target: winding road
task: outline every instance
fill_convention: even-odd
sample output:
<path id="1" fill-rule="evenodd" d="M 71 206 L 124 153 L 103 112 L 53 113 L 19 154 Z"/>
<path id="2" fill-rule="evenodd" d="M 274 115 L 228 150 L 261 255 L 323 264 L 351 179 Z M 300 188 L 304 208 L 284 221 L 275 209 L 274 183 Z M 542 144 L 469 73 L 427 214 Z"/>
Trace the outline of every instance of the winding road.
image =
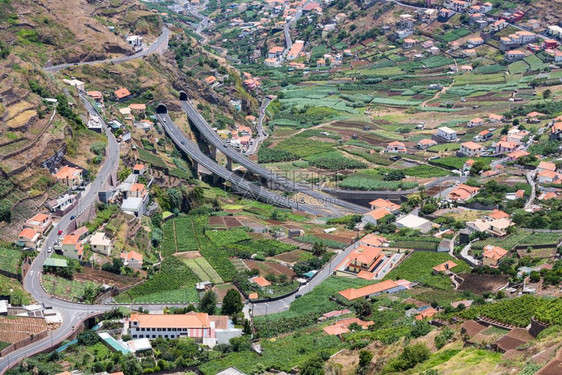
<path id="1" fill-rule="evenodd" d="M 156 41 L 147 48 L 133 55 L 101 60 L 83 62 L 59 64 L 60 65 L 47 66 L 42 69 L 45 71 L 55 73 L 63 69 L 75 66 L 90 65 L 102 63 L 109 63 L 116 64 L 144 57 L 154 53 L 162 54 L 167 49 L 168 45 L 170 30 L 165 26 L 164 26 L 161 34 Z"/>

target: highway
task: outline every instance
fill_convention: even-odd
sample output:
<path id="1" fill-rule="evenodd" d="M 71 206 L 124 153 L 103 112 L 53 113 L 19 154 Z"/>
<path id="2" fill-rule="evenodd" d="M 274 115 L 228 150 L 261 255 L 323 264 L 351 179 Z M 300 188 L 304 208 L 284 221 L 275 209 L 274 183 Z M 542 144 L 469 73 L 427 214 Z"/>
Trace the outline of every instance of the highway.
<path id="1" fill-rule="evenodd" d="M 315 206 L 302 203 L 271 191 L 244 179 L 233 172 L 221 166 L 202 152 L 197 144 L 187 138 L 183 132 L 175 125 L 168 114 L 157 114 L 158 118 L 164 129 L 177 146 L 191 158 L 214 174 L 231 183 L 234 189 L 244 193 L 246 197 L 259 200 L 269 204 L 298 210 L 317 215 L 326 215 L 325 211 Z"/>
<path id="2" fill-rule="evenodd" d="M 63 69 L 74 66 L 90 65 L 102 63 L 111 63 L 116 64 L 140 58 L 155 53 L 162 54 L 167 49 L 168 45 L 170 30 L 165 26 L 164 26 L 161 34 L 156 41 L 147 48 L 135 54 L 116 58 L 92 61 L 73 63 L 68 63 L 44 67 L 42 70 L 55 73 Z"/>
<path id="3" fill-rule="evenodd" d="M 304 184 L 298 183 L 287 178 L 279 175 L 250 160 L 236 150 L 227 145 L 210 126 L 206 121 L 193 106 L 189 100 L 182 100 L 181 105 L 188 117 L 204 138 L 221 152 L 228 158 L 243 166 L 249 171 L 271 182 L 275 185 L 291 191 L 299 192 L 313 198 L 321 205 L 329 206 L 336 211 L 340 211 L 332 206 L 338 206 L 346 209 L 352 212 L 361 214 L 369 211 L 367 208 L 327 195 L 320 191 L 312 189 Z"/>

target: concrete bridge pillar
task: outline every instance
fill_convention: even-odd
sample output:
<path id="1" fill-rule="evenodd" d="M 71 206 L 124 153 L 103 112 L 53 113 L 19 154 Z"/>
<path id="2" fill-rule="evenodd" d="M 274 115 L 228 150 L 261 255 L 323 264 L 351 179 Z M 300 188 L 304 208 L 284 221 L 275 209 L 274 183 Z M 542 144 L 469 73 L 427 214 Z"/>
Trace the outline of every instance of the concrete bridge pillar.
<path id="1" fill-rule="evenodd" d="M 230 171 L 232 171 L 232 161 L 231 159 L 227 157 L 226 168 L 227 169 Z"/>
<path id="2" fill-rule="evenodd" d="M 216 154 L 217 150 L 215 146 L 214 145 L 210 145 L 210 151 L 211 157 L 215 162 L 216 160 Z"/>

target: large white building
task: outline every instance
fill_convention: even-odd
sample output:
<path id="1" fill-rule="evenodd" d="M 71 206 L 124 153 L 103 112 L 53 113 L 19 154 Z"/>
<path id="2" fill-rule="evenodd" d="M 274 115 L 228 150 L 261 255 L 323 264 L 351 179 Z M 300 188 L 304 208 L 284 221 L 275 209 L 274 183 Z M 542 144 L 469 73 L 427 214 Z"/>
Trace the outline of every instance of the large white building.
<path id="1" fill-rule="evenodd" d="M 234 327 L 227 316 L 211 316 L 205 313 L 190 312 L 186 314 L 132 314 L 128 322 L 129 333 L 133 339 L 144 338 L 153 339 L 160 338 L 176 338 L 187 337 L 192 338 L 196 341 L 212 347 L 217 344 L 228 344 L 230 339 L 242 335 L 242 330 Z"/>

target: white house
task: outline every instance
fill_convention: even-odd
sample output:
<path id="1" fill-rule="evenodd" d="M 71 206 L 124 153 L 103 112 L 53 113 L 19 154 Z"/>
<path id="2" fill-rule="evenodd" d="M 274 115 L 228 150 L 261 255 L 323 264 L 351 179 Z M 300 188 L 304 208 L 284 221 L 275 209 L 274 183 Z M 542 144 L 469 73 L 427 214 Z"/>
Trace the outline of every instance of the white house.
<path id="1" fill-rule="evenodd" d="M 131 251 L 127 252 L 122 252 L 120 256 L 120 257 L 123 261 L 124 265 L 127 266 L 138 269 L 142 269 L 143 259 L 143 255 L 134 251 Z"/>
<path id="2" fill-rule="evenodd" d="M 457 132 L 447 127 L 441 127 L 437 129 L 437 136 L 438 136 L 448 141 L 452 142 L 457 140 Z"/>
<path id="3" fill-rule="evenodd" d="M 407 228 L 411 229 L 418 230 L 423 233 L 427 233 L 431 231 L 432 227 L 432 222 L 413 214 L 409 214 L 397 220 L 395 224 L 397 228 Z"/>
<path id="4" fill-rule="evenodd" d="M 106 256 L 111 256 L 112 243 L 111 239 L 107 238 L 104 232 L 95 232 L 90 238 L 90 246 L 92 251 L 99 253 Z"/>
<path id="5" fill-rule="evenodd" d="M 460 152 L 467 156 L 471 157 L 480 155 L 481 154 L 483 150 L 483 146 L 480 144 L 470 141 L 469 142 L 465 142 L 461 144 Z"/>

